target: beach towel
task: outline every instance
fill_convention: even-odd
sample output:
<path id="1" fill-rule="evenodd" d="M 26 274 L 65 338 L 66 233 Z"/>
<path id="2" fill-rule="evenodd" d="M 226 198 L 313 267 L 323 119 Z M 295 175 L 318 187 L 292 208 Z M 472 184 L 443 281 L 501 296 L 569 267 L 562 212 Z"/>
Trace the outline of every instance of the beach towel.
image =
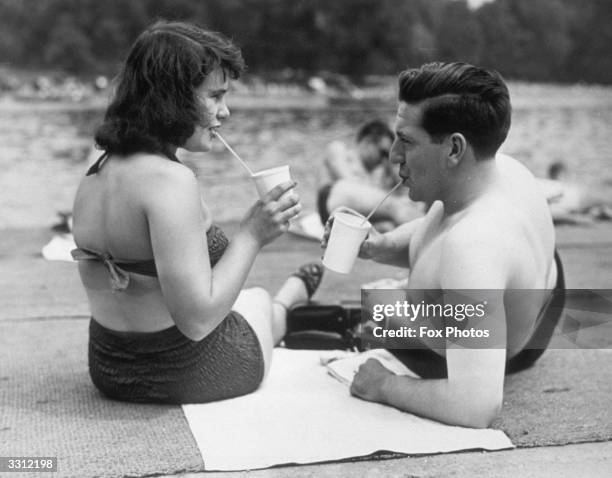
<path id="1" fill-rule="evenodd" d="M 62 234 L 57 234 L 43 247 L 41 252 L 43 257 L 47 260 L 52 261 L 58 261 L 75 262 L 71 255 L 71 251 L 76 248 L 76 246 L 72 233 L 64 233 Z"/>
<path id="2" fill-rule="evenodd" d="M 513 447 L 512 443 L 502 431 L 489 429 L 482 430 L 450 426 L 415 416 L 384 405 L 364 401 L 350 395 L 348 386 L 330 375 L 327 366 L 321 363 L 322 351 L 290 350 L 278 348 L 275 352 L 269 375 L 260 389 L 250 395 L 213 403 L 184 405 L 183 409 L 207 470 L 226 471 L 265 468 L 277 465 L 293 463 L 304 464 L 369 456 L 378 452 L 393 452 L 405 454 L 430 454 L 472 449 L 498 450 Z"/>

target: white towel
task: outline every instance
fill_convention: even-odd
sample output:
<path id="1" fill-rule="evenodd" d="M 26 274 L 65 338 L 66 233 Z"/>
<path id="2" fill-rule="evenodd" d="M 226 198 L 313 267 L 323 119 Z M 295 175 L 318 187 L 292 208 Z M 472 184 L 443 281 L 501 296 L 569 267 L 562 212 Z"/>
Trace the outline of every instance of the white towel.
<path id="1" fill-rule="evenodd" d="M 410 454 L 427 454 L 472 449 L 496 450 L 514 447 L 503 431 L 473 429 L 449 426 L 415 416 L 384 405 L 364 401 L 351 396 L 346 386 L 329 375 L 326 367 L 321 365 L 321 351 L 288 350 L 279 348 L 274 350 L 274 358 L 269 375 L 259 390 L 252 394 L 223 401 L 206 404 L 183 405 L 183 409 L 207 470 L 230 471 L 264 468 L 276 465 L 294 463 L 303 464 L 365 456 L 381 450 Z"/>
<path id="2" fill-rule="evenodd" d="M 76 248 L 76 246 L 72 233 L 66 233 L 62 234 L 56 235 L 42 248 L 42 254 L 45 259 L 51 261 L 60 261 L 75 262 L 71 255 L 71 251 Z"/>
<path id="3" fill-rule="evenodd" d="M 386 368 L 397 375 L 406 375 L 415 378 L 421 378 L 409 369 L 389 352 L 384 349 L 373 349 L 360 353 L 340 352 L 340 355 L 326 357 L 321 359 L 321 363 L 327 366 L 329 374 L 346 385 L 350 386 L 359 367 L 370 358 L 376 359 Z"/>

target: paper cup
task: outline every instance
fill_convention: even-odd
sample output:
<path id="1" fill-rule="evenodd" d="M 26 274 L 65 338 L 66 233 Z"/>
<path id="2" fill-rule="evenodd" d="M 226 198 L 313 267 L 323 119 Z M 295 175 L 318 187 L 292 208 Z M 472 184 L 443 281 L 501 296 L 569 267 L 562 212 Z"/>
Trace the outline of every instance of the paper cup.
<path id="1" fill-rule="evenodd" d="M 361 245 L 370 230 L 372 226 L 370 222 L 364 222 L 364 216 L 354 214 L 347 212 L 339 212 L 334 214 L 334 220 L 328 241 L 328 244 L 322 261 L 324 266 L 333 271 L 346 274 L 351 271 L 358 254 Z"/>
<path id="2" fill-rule="evenodd" d="M 271 190 L 278 185 L 284 182 L 291 181 L 290 171 L 288 165 L 268 169 L 254 173 L 251 177 L 254 183 L 260 198 L 262 198 Z"/>

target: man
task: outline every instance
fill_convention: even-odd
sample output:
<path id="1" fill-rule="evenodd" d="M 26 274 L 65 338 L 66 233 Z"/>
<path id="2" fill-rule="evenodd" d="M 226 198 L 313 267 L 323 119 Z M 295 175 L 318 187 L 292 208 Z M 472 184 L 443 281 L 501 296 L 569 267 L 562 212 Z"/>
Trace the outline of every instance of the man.
<path id="1" fill-rule="evenodd" d="M 494 333 L 497 344 L 484 347 L 473 346 L 477 341 L 447 340 L 443 346 L 434 340 L 422 338 L 423 354 L 415 357 L 415 364 L 425 359 L 421 380 L 394 375 L 375 360 L 369 360 L 361 366 L 351 386 L 351 393 L 361 398 L 391 405 L 403 410 L 450 424 L 472 427 L 488 427 L 502 406 L 504 374 L 530 366 L 542 352 L 552 333 L 563 300 L 550 291 L 563 288 L 563 274 L 554 251 L 554 230 L 550 212 L 532 174 L 511 157 L 496 154 L 510 127 L 511 109 L 507 87 L 497 72 L 459 63 L 445 64 L 433 63 L 399 74 L 399 104 L 394 127 L 396 138 L 390 153 L 390 161 L 396 165 L 412 200 L 432 204 L 426 215 L 385 234 L 370 236 L 362 245 L 359 257 L 410 269 L 409 289 L 453 291 L 460 290 L 476 303 L 484 296 L 497 305 L 482 323 Z M 535 293 L 527 296 L 511 293 L 519 289 L 532 289 Z"/>
<path id="2" fill-rule="evenodd" d="M 334 141 L 327 148 L 324 160 L 324 172 L 328 179 L 320 181 L 328 183 L 319 190 L 317 200 L 318 213 L 323 223 L 329 218 L 330 212 L 341 206 L 349 207 L 363 214 L 368 214 L 400 179 L 393 170 L 388 160 L 389 152 L 394 136 L 388 125 L 381 120 L 372 120 L 361 127 L 357 134 L 356 150 L 349 149 L 342 141 Z M 379 231 L 389 230 L 403 223 L 422 215 L 422 207 L 412 202 L 406 195 L 398 194 L 389 198 L 377 211 L 372 221 Z"/>

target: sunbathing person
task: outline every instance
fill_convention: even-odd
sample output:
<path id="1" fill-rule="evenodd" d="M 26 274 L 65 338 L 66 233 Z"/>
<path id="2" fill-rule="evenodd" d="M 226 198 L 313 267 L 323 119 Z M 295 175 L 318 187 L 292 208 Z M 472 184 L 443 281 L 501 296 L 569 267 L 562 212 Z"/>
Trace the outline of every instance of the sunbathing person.
<path id="1" fill-rule="evenodd" d="M 538 181 L 547 196 L 554 224 L 589 224 L 596 220 L 607 220 L 612 219 L 612 204 L 609 197 L 592 190 L 585 188 L 569 179 L 567 166 L 562 161 L 555 161 L 549 165 L 548 178 L 539 178 Z"/>
<path id="2" fill-rule="evenodd" d="M 477 348 L 473 340 L 441 340 L 425 338 L 412 340 L 415 349 L 397 350 L 395 354 L 424 379 L 396 376 L 374 360 L 369 360 L 360 367 L 351 386 L 351 393 L 366 400 L 381 402 L 418 415 L 451 424 L 472 427 L 488 427 L 502 407 L 504 375 L 531 366 L 547 345 L 563 305 L 564 278 L 559 258 L 555 251 L 554 227 L 546 201 L 533 176 L 526 168 L 510 157 L 496 154 L 510 128 L 511 110 L 508 88 L 497 72 L 460 63 L 443 64 L 433 63 L 399 74 L 399 103 L 395 124 L 396 139 L 390 151 L 390 161 L 397 166 L 412 200 L 433 204 L 426 215 L 384 234 L 371 234 L 360 247 L 361 258 L 410 269 L 407 294 L 414 290 L 440 290 L 452 304 L 454 291 L 461 290 L 464 301 L 479 302 L 488 298 L 491 312 L 481 324 L 496 337 Z M 440 326 L 456 324 L 459 319 L 455 314 Z M 533 290 L 530 294 L 512 293 L 524 289 Z"/>
<path id="3" fill-rule="evenodd" d="M 323 163 L 323 172 L 320 182 L 326 184 L 318 190 L 317 202 L 318 213 L 324 225 L 332 211 L 342 206 L 351 208 L 363 214 L 367 214 L 399 180 L 388 160 L 389 152 L 394 136 L 388 125 L 381 120 L 372 120 L 361 127 L 357 134 L 357 141 L 355 149 L 348 148 L 342 141 L 334 141 L 327 148 Z M 380 232 L 392 229 L 398 225 L 423 215 L 424 207 L 411 201 L 405 193 L 399 193 L 390 197 L 377 211 L 371 220 Z"/>
<path id="4" fill-rule="evenodd" d="M 230 82 L 242 73 L 244 65 L 240 50 L 222 35 L 180 22 L 157 22 L 137 38 L 120 73 L 115 94 L 94 139 L 104 152 L 82 179 L 75 198 L 73 232 L 77 248 L 73 252 L 90 305 L 89 368 L 93 384 L 106 395 L 116 399 L 139 402 L 188 403 L 212 401 L 250 393 L 259 386 L 269 368 L 273 347 L 285 335 L 287 309 L 313 295 L 321 276 L 320 266 L 306 265 L 286 281 L 273 299 L 264 288 L 242 289 L 256 256 L 262 247 L 287 231 L 289 222 L 302 209 L 292 181 L 277 186 L 248 210 L 231 242 L 215 223 L 202 197 L 196 175 L 176 158 L 177 147 L 202 154 L 211 150 L 214 134 L 230 117 L 225 101 Z"/>

